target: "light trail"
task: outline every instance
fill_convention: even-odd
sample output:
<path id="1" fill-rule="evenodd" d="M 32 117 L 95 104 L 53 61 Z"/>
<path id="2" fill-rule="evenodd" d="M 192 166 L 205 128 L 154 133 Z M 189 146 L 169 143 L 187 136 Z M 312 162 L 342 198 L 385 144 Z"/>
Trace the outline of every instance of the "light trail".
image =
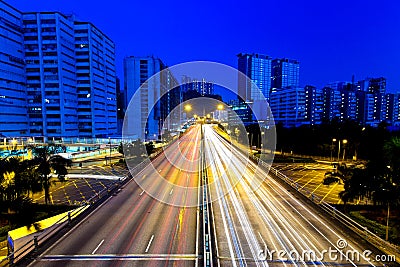
<path id="1" fill-rule="evenodd" d="M 307 260 L 303 258 L 297 259 L 290 252 L 295 251 L 299 253 L 306 251 L 315 251 L 321 258 L 323 249 L 334 248 L 343 259 L 341 263 L 355 266 L 366 263 L 370 266 L 376 266 L 364 256 L 360 247 L 355 241 L 349 242 L 347 248 L 358 251 L 361 256 L 361 262 L 352 260 L 339 249 L 336 243 L 338 239 L 346 239 L 342 232 L 333 229 L 330 223 L 297 199 L 280 184 L 272 178 L 264 171 L 220 136 L 209 126 L 204 126 L 205 138 L 207 142 L 206 148 L 211 172 L 214 176 L 214 185 L 209 185 L 216 187 L 217 196 L 222 217 L 225 234 L 227 238 L 239 243 L 241 250 L 235 249 L 234 257 L 230 248 L 231 260 L 242 258 L 245 264 L 259 266 L 259 262 L 263 264 L 269 261 L 260 261 L 256 252 L 263 246 L 267 246 L 270 251 L 283 250 L 287 255 L 287 259 L 277 262 L 273 260 L 268 262 L 272 264 L 298 266 L 332 266 L 332 261 L 325 259 L 315 262 Z M 249 249 L 250 255 L 246 253 L 245 247 Z M 231 223 L 225 223 L 224 219 Z M 261 236 L 267 236 L 266 240 Z"/>

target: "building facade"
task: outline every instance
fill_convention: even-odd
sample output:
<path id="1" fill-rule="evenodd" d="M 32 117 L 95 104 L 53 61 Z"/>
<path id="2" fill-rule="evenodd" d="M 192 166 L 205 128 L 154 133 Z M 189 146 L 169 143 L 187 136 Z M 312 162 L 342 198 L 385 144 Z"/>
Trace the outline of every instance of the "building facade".
<path id="1" fill-rule="evenodd" d="M 90 137 L 105 137 L 114 135 L 117 131 L 116 115 L 115 48 L 114 43 L 95 26 L 87 22 L 79 22 L 75 17 L 56 12 L 20 12 L 0 0 L 0 9 L 2 13 L 0 27 L 1 50 L 0 65 L 0 99 L 7 108 L 1 111 L 0 116 L 1 134 L 8 136 L 42 136 L 48 138 Z"/>
<path id="2" fill-rule="evenodd" d="M 253 114 L 251 108 L 245 102 L 238 100 L 230 100 L 228 104 L 229 109 L 227 109 L 227 111 L 228 121 L 230 125 L 240 125 L 243 123 L 244 125 L 248 125 L 252 123 L 253 123 Z"/>
<path id="3" fill-rule="evenodd" d="M 31 13 L 23 13 L 22 18 L 23 18 L 25 53 L 27 82 L 28 103 L 29 135 L 38 136 L 55 137 L 59 138 L 64 137 L 75 137 L 79 136 L 78 128 L 77 109 L 78 102 L 77 91 L 75 58 L 74 47 L 74 25 L 73 18 L 57 12 L 33 12 Z"/>
<path id="4" fill-rule="evenodd" d="M 238 70 L 245 75 L 250 79 L 246 79 L 243 75 L 239 74 L 238 79 L 238 92 L 241 97 L 244 98 L 243 100 L 247 102 L 252 102 L 256 100 L 260 100 L 260 96 L 259 91 L 260 90 L 267 101 L 269 100 L 271 85 L 271 70 L 272 58 L 266 55 L 256 54 L 241 54 L 243 53 L 237 55 L 238 59 Z"/>
<path id="5" fill-rule="evenodd" d="M 214 83 L 205 80 L 204 78 L 200 80 L 194 79 L 184 75 L 181 80 L 182 82 L 181 87 L 183 92 L 187 92 L 188 91 L 193 90 L 197 92 L 202 96 L 209 95 L 213 95 L 214 93 Z"/>
<path id="6" fill-rule="evenodd" d="M 270 106 L 272 114 L 273 114 L 275 123 L 282 123 L 286 127 L 296 127 L 305 124 L 309 124 L 309 120 L 306 120 L 307 113 L 306 100 L 306 96 L 304 88 L 289 88 L 285 89 L 279 90 L 271 92 Z M 311 103 L 307 102 L 307 106 Z"/>
<path id="7" fill-rule="evenodd" d="M 117 133 L 117 102 L 115 60 L 115 46 L 112 40 L 105 35 L 96 27 L 88 22 L 84 22 L 74 21 L 74 34 L 75 38 L 74 42 L 77 74 L 77 78 L 79 133 L 79 137 L 107 137 Z"/>
<path id="8" fill-rule="evenodd" d="M 312 125 L 319 124 L 321 123 L 323 118 L 324 104 L 323 91 L 313 86 L 308 85 L 304 88 L 305 102 L 305 113 L 304 120 L 309 122 Z"/>
<path id="9" fill-rule="evenodd" d="M 389 125 L 395 126 L 399 125 L 400 104 L 398 94 L 392 94 L 386 93 L 386 78 L 369 78 L 356 82 L 338 82 L 332 83 L 321 89 L 311 86 L 307 86 L 303 88 L 296 88 L 272 89 L 270 103 L 274 118 L 276 122 L 281 122 L 287 127 L 291 127 L 306 124 L 319 124 L 325 121 L 337 120 L 340 121 L 353 121 L 361 125 L 377 127 L 380 123 L 385 122 Z M 302 110 L 306 111 L 303 119 L 302 115 Z"/>
<path id="10" fill-rule="evenodd" d="M 26 80 L 25 69 L 24 46 L 24 40 L 22 24 L 22 16 L 21 12 L 4 2 L 0 0 L 0 106 L 0 136 L 7 137 L 23 136 L 28 134 L 27 102 L 26 97 Z"/>
<path id="11" fill-rule="evenodd" d="M 272 69 L 271 84 L 272 88 L 280 88 L 295 87 L 299 87 L 299 72 L 300 66 L 299 61 L 285 58 L 280 59 L 272 59 Z"/>
<path id="12" fill-rule="evenodd" d="M 143 140 L 159 140 L 163 129 L 171 127 L 172 124 L 168 120 L 168 116 L 181 100 L 181 94 L 180 87 L 177 87 L 178 83 L 166 66 L 159 58 L 151 57 L 136 57 L 133 56 L 124 58 L 124 87 L 125 91 L 127 112 L 124 123 L 124 135 L 134 139 L 139 138 Z"/>

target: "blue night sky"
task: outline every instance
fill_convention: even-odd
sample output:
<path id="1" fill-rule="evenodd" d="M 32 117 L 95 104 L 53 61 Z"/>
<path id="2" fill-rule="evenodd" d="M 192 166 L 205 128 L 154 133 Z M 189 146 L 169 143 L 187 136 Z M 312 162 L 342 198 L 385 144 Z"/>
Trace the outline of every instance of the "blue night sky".
<path id="1" fill-rule="evenodd" d="M 74 13 L 78 19 L 92 22 L 115 41 L 117 49 L 117 75 L 123 80 L 123 58 L 130 55 L 141 56 L 153 55 L 160 58 L 168 65 L 197 60 L 215 61 L 237 67 L 236 54 L 241 52 L 266 54 L 275 57 L 286 57 L 300 60 L 300 85 L 310 84 L 320 87 L 331 81 L 350 81 L 354 73 L 356 81 L 368 77 L 387 77 L 389 91 L 400 91 L 400 2 L 396 0 L 380 1 L 365 0 L 309 1 L 288 0 L 278 1 L 209 1 L 147 1 L 125 0 L 106 1 L 82 0 L 5 0 L 21 11 L 59 11 L 67 14 Z"/>

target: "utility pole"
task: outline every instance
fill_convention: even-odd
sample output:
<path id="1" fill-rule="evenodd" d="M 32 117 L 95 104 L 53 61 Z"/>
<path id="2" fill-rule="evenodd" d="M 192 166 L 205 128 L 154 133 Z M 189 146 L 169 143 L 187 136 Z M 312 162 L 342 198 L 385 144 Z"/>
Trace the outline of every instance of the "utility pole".
<path id="1" fill-rule="evenodd" d="M 389 224 L 390 208 L 390 202 L 388 202 L 387 213 L 386 229 L 386 241 L 388 241 L 389 235 Z"/>

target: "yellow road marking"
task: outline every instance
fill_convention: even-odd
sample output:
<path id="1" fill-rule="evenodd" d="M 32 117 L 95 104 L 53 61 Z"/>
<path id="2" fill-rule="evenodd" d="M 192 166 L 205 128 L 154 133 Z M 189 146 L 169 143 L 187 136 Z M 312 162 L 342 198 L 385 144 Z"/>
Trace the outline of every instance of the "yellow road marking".
<path id="1" fill-rule="evenodd" d="M 312 181 L 315 179 L 313 178 L 311 179 L 305 184 L 301 187 L 299 188 L 302 189 Z"/>
<path id="2" fill-rule="evenodd" d="M 322 203 L 322 202 L 332 191 L 339 183 L 335 183 L 335 184 L 329 191 L 321 200 L 320 203 Z"/>
<path id="3" fill-rule="evenodd" d="M 314 193 L 322 184 L 321 182 L 311 193 L 310 195 Z"/>

